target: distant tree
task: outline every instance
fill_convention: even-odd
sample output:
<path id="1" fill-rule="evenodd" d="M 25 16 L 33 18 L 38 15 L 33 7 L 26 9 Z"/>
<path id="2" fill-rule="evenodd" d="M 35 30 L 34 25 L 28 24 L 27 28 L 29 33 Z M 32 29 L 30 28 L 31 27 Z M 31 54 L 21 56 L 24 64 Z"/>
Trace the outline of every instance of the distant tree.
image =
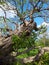
<path id="1" fill-rule="evenodd" d="M 40 36 L 40 39 L 37 40 L 37 45 L 38 45 L 41 46 L 39 45 L 44 46 L 49 46 L 49 39 L 48 34 L 43 34 L 41 38 Z"/>

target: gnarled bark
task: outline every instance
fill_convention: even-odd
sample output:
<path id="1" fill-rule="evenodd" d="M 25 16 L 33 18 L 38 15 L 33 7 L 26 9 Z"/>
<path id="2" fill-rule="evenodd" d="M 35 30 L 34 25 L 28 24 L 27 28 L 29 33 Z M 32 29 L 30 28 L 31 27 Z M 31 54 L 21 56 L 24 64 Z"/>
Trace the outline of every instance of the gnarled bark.
<path id="1" fill-rule="evenodd" d="M 26 26 L 23 25 L 23 23 L 20 27 L 20 30 L 17 30 L 17 29 L 14 31 L 9 31 L 10 33 L 8 38 L 8 36 L 2 37 L 0 37 L 0 59 L 3 64 L 4 62 L 8 64 L 6 61 L 7 61 L 7 58 L 9 62 L 11 60 L 9 59 L 13 60 L 13 56 L 12 59 L 11 58 L 10 52 L 11 53 L 13 49 L 12 48 L 12 42 L 11 38 L 13 34 L 20 36 L 21 36 L 24 31 L 26 33 L 25 36 L 29 36 L 31 34 L 32 30 L 36 30 L 38 28 L 34 25 L 37 23 L 33 22 L 31 23 L 26 21 L 25 24 L 26 22 Z"/>

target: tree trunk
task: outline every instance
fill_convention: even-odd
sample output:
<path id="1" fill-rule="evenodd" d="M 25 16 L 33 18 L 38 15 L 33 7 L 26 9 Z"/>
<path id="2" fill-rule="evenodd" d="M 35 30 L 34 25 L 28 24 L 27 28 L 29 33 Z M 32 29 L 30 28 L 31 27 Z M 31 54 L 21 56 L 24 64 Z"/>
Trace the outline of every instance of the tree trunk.
<path id="1" fill-rule="evenodd" d="M 38 27 L 35 27 L 34 23 L 35 25 L 34 21 L 33 23 L 30 23 L 26 21 L 27 22 L 24 22 L 28 25 L 24 26 L 23 27 L 23 23 L 20 27 L 20 30 L 16 30 L 13 32 L 14 31 L 10 31 L 10 36 L 8 37 L 0 37 L 0 62 L 1 64 L 0 65 L 5 65 L 3 64 L 10 65 L 8 64 L 12 62 L 9 62 L 13 60 L 10 58 L 14 58 L 10 56 L 10 52 L 11 53 L 13 49 L 12 48 L 12 42 L 11 38 L 13 34 L 20 36 L 23 34 L 21 33 L 25 31 L 27 37 L 28 36 L 29 36 L 33 29 L 36 30 L 34 29 Z M 29 24 L 27 24 L 27 23 L 28 23 Z"/>

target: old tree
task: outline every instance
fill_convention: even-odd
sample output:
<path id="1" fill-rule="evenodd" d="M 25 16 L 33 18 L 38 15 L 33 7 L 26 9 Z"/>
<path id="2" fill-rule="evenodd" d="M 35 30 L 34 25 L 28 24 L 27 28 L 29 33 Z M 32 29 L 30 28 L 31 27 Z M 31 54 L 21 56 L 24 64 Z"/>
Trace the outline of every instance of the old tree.
<path id="1" fill-rule="evenodd" d="M 46 22 L 49 17 L 49 0 L 0 0 L 0 9 L 2 9 L 4 13 L 4 16 L 0 16 L 0 21 L 1 19 L 5 22 L 2 22 L 6 25 L 5 26 L 0 28 L 0 33 L 1 31 L 0 38 L 0 65 L 5 65 L 3 64 L 8 65 L 9 65 L 16 61 L 17 63 L 17 61 L 23 64 L 27 64 L 25 63 L 30 62 L 28 63 L 32 62 L 32 63 L 39 60 L 41 56 L 46 52 L 44 51 L 49 51 L 49 47 L 45 47 L 43 48 L 35 46 L 35 40 L 37 39 L 37 35 L 41 33 L 39 32 L 44 32 L 46 30 L 45 27 L 41 26 L 42 27 L 37 28 L 37 25 L 35 21 L 33 20 L 38 17 L 40 18 L 38 19 L 43 18 L 44 22 L 46 17 Z M 11 24 L 14 24 L 16 26 L 16 30 L 15 28 L 14 31 L 8 26 L 7 21 L 11 22 L 9 21 L 11 21 L 10 18 L 7 17 L 7 11 L 9 11 L 12 10 L 14 12 L 15 16 L 13 16 L 19 19 L 18 21 L 16 20 L 16 22 L 12 21 Z M 36 49 L 34 48 L 38 49 L 38 53 L 34 56 L 28 57 L 30 58 L 26 58 L 20 59 L 16 57 L 22 54 L 24 54 L 30 51 L 31 50 Z M 21 52 L 17 51 L 22 48 L 24 48 L 26 49 Z M 48 23 L 47 21 L 46 23 Z M 3 34 L 4 32 L 4 36 Z"/>

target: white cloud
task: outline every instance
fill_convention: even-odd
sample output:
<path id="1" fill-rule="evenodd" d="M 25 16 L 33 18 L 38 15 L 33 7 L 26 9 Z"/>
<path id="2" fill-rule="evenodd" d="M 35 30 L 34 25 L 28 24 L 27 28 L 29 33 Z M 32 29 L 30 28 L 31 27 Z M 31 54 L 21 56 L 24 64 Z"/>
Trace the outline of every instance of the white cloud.
<path id="1" fill-rule="evenodd" d="M 42 26 L 40 25 L 44 25 L 48 27 L 49 27 L 49 23 L 43 22 L 43 23 L 37 26 L 38 27 Z"/>
<path id="2" fill-rule="evenodd" d="M 1 8 L 0 11 L 0 16 L 4 16 L 4 12 Z"/>
<path id="3" fill-rule="evenodd" d="M 12 18 L 17 15 L 15 13 L 13 10 L 8 10 L 10 11 L 6 11 L 6 17 L 8 18 Z M 5 16 L 4 12 L 1 8 L 0 11 L 0 16 Z"/>
<path id="4" fill-rule="evenodd" d="M 49 23 L 43 22 L 42 25 L 44 25 L 49 26 Z"/>
<path id="5" fill-rule="evenodd" d="M 12 17 L 16 16 L 15 12 L 12 10 L 10 10 L 6 12 L 7 14 L 7 18 L 14 18 Z"/>
<path id="6" fill-rule="evenodd" d="M 16 16 L 17 12 L 12 11 L 14 10 L 7 10 L 6 13 L 7 18 L 10 18 L 11 16 L 11 18 L 15 16 Z M 2 5 L 0 5 L 2 8 L 0 8 L 0 16 L 5 16 L 5 14 L 3 10 L 1 9 L 3 8 L 5 11 L 6 9 L 5 10 L 6 6 L 5 4 L 4 8 Z M 11 6 L 11 9 L 12 9 L 13 6 Z M 9 4 L 10 4 L 10 3 L 9 2 Z"/>

